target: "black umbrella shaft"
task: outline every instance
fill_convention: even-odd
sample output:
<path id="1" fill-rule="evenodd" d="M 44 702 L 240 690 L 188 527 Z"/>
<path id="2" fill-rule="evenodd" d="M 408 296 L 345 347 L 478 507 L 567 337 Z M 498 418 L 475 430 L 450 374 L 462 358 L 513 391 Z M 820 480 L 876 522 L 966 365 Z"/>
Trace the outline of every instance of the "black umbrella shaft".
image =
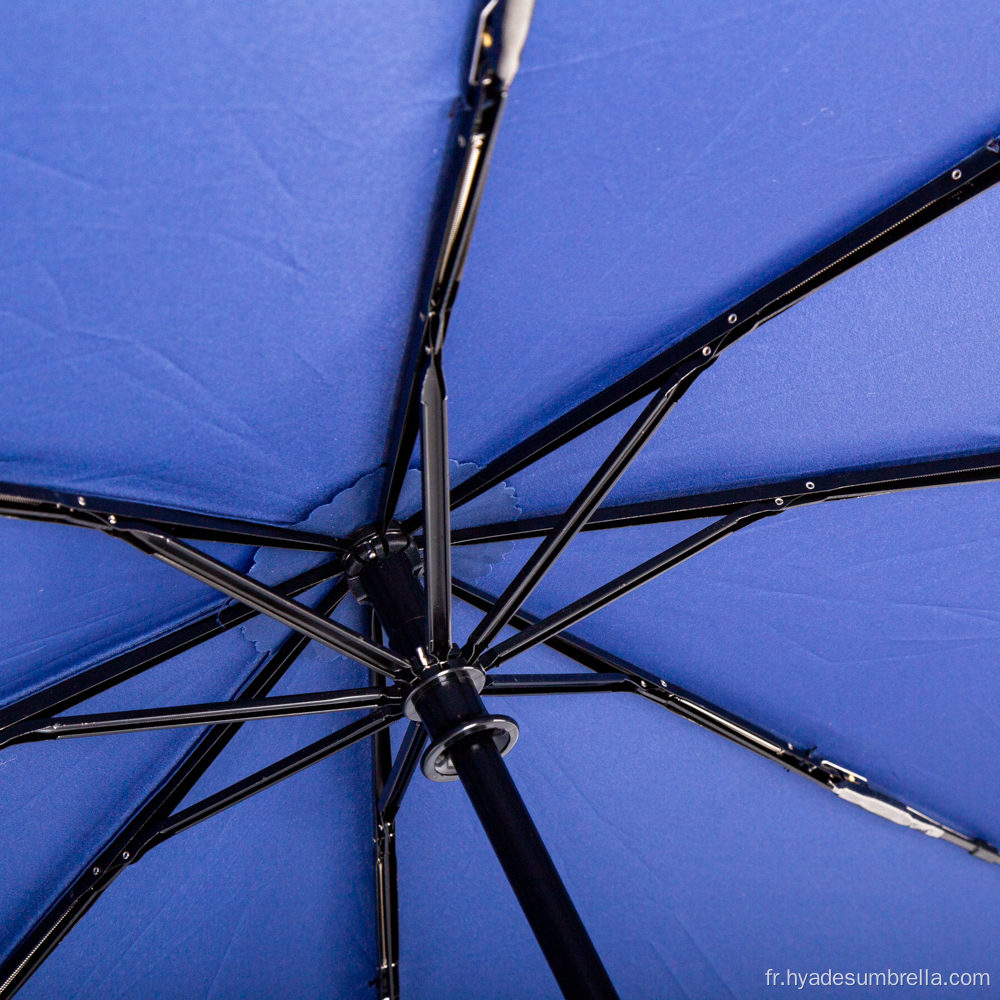
<path id="1" fill-rule="evenodd" d="M 468 740 L 454 747 L 450 753 L 457 772 L 563 994 L 569 1000 L 618 1000 L 618 996 L 576 909 L 493 740 L 488 738 L 484 741 Z"/>
<path id="2" fill-rule="evenodd" d="M 448 751 L 492 846 L 561 989 L 567 1000 L 618 1000 L 617 995 L 560 876 L 490 734 L 470 737 L 452 746 Z M 412 656 L 423 642 L 424 606 L 412 568 L 402 553 L 367 562 L 359 574 L 365 591 L 388 634 L 390 645 L 401 655 Z M 458 724 L 487 714 L 471 679 L 455 679 L 423 693 L 416 706 L 431 740 L 437 740 Z"/>

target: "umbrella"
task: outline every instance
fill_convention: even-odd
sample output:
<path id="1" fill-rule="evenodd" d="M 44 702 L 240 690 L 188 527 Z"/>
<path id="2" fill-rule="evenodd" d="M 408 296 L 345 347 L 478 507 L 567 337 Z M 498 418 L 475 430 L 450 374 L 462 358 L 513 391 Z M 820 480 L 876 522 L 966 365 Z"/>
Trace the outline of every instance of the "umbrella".
<path id="1" fill-rule="evenodd" d="M 429 1 L 351 10 L 304 2 L 256 9 L 152 3 L 139 12 L 44 3 L 6 11 L 4 49 L 3 463 L 2 908 L 0 995 L 77 996 L 758 996 L 779 985 L 985 985 L 997 973 L 987 921 L 996 914 L 995 724 L 997 395 L 994 376 L 997 138 L 993 9 L 716 5 L 712 9 L 493 1 L 466 11 Z"/>

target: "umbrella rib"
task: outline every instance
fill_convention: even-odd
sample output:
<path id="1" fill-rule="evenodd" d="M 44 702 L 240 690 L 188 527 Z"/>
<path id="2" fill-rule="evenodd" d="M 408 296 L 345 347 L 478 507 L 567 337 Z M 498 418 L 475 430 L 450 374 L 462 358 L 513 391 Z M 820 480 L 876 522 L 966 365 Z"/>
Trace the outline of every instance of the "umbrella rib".
<path id="1" fill-rule="evenodd" d="M 73 494 L 32 486 L 0 482 L 0 516 L 28 520 L 52 522 L 100 530 L 112 529 L 124 519 L 135 520 L 185 539 L 312 551 L 347 552 L 348 545 L 340 539 L 329 535 L 279 526 L 241 520 L 99 496 Z"/>
<path id="2" fill-rule="evenodd" d="M 479 659 L 480 666 L 488 670 L 546 640 L 632 591 L 733 533 L 763 518 L 777 514 L 788 508 L 784 506 L 777 507 L 772 503 L 752 503 L 717 521 L 551 615 L 531 625 L 518 634 L 486 651 Z"/>
<path id="3" fill-rule="evenodd" d="M 636 683 L 624 674 L 607 672 L 595 674 L 512 674 L 490 675 L 481 694 L 509 696 L 622 692 L 634 692 Z"/>
<path id="4" fill-rule="evenodd" d="M 708 345 L 714 356 L 830 281 L 955 208 L 1000 180 L 1000 154 L 993 142 L 979 150 L 781 276 L 733 304 L 703 326 L 511 448 L 451 491 L 451 505 L 453 509 L 466 503 L 639 400 L 673 377 L 679 365 L 699 354 Z M 404 529 L 411 534 L 420 526 L 421 516 L 417 514 L 404 521 Z"/>
<path id="5" fill-rule="evenodd" d="M 929 817 L 898 799 L 871 788 L 866 778 L 832 761 L 812 759 L 810 750 L 797 747 L 765 729 L 644 669 L 635 666 L 585 641 L 563 634 L 546 643 L 597 674 L 520 675 L 496 674 L 490 676 L 482 693 L 503 695 L 572 693 L 579 691 L 631 691 L 706 729 L 822 786 L 844 800 L 891 821 L 956 845 L 980 860 L 1000 865 L 1000 851 L 982 838 L 967 836 Z M 476 605 L 489 604 L 489 595 L 456 580 L 455 595 Z M 523 615 L 520 622 L 512 620 L 514 627 L 525 628 Z M 594 678 L 589 686 L 584 677 Z"/>
<path id="6" fill-rule="evenodd" d="M 424 579 L 426 599 L 426 625 L 427 653 L 439 660 L 446 660 L 451 649 L 451 562 L 449 488 L 450 481 L 447 415 L 447 394 L 440 354 L 438 352 L 427 369 L 421 395 L 422 500 L 425 517 L 424 562 Z"/>
<path id="7" fill-rule="evenodd" d="M 434 268 L 427 297 L 416 320 L 401 379 L 404 393 L 399 402 L 387 443 L 387 467 L 379 502 L 377 522 L 383 529 L 393 517 L 420 425 L 421 396 L 428 367 L 442 349 L 452 308 L 458 291 L 507 95 L 506 89 L 496 75 L 488 75 L 477 83 L 473 111 L 464 117 L 451 143 L 454 157 L 462 149 L 461 161 L 456 170 L 453 159 L 446 162 L 443 183 L 449 208 L 442 226 L 443 211 L 436 211 L 431 241 L 436 250 Z"/>
<path id="8" fill-rule="evenodd" d="M 393 762 L 387 729 L 377 735 L 374 740 L 385 739 L 377 758 L 372 757 L 377 769 L 373 791 L 374 805 L 377 940 L 379 959 L 377 982 L 380 987 L 379 1000 L 399 1000 L 399 932 L 397 866 L 395 842 L 395 821 L 401 799 L 416 768 L 426 736 L 425 730 L 418 723 L 410 722 L 399 751 Z"/>
<path id="9" fill-rule="evenodd" d="M 135 710 L 129 711 L 33 720 L 12 727 L 0 736 L 0 748 L 28 742 L 152 731 L 165 729 L 273 719 L 380 707 L 401 704 L 402 697 L 383 688 L 374 687 L 365 689 L 353 689 L 261 699 L 240 699 L 231 701 Z"/>
<path id="10" fill-rule="evenodd" d="M 615 668 L 607 666 L 601 657 L 597 656 L 587 659 L 577 640 L 563 634 L 557 634 L 545 640 L 544 644 L 564 654 L 598 673 L 616 672 Z M 489 610 L 494 602 L 494 597 L 466 583 L 453 579 L 453 592 L 456 597 L 484 612 Z M 541 620 L 541 619 L 522 610 L 512 617 L 507 624 L 521 630 L 525 629 Z"/>
<path id="11" fill-rule="evenodd" d="M 706 352 L 683 364 L 673 378 L 660 388 L 591 479 L 548 533 L 495 603 L 473 630 L 462 653 L 470 662 L 475 660 L 521 606 L 561 554 L 604 500 L 665 418 L 677 404 L 699 373 L 714 361 L 712 350 L 706 347 Z"/>
<path id="12" fill-rule="evenodd" d="M 411 667 L 407 661 L 384 646 L 379 646 L 352 630 L 326 618 L 303 605 L 284 597 L 275 590 L 234 569 L 193 547 L 168 535 L 147 530 L 142 525 L 130 525 L 126 523 L 116 534 L 169 565 L 246 604 L 269 617 L 374 670 L 393 678 L 403 678 L 411 675 Z"/>
<path id="13" fill-rule="evenodd" d="M 10 727 L 31 719 L 45 718 L 67 710 L 130 678 L 256 617 L 257 611 L 241 602 L 218 610 L 213 610 L 180 627 L 25 697 L 0 709 L 0 734 Z M 295 597 L 341 573 L 339 561 L 331 561 L 294 577 L 274 588 L 285 597 Z M 338 584 L 342 593 L 346 593 L 347 585 Z"/>
<path id="14" fill-rule="evenodd" d="M 378 812 L 387 821 L 394 821 L 406 790 L 419 762 L 421 752 L 426 741 L 426 731 L 420 723 L 410 721 L 399 750 L 397 753 L 378 800 Z"/>
<path id="15" fill-rule="evenodd" d="M 203 735 L 154 792 L 143 802 L 35 924 L 0 966 L 0 1000 L 10 996 L 23 985 L 134 857 L 134 845 L 147 829 L 168 816 L 186 796 L 242 726 L 241 722 L 214 726 Z M 287 639 L 240 692 L 244 697 L 263 697 L 274 687 L 305 648 L 310 640 L 298 633 Z M 341 579 L 315 607 L 318 614 L 331 615 L 349 591 L 347 584 Z"/>
<path id="16" fill-rule="evenodd" d="M 399 1000 L 399 937 L 397 865 L 394 816 L 384 816 L 379 807 L 379 802 L 392 771 L 392 747 L 390 731 L 386 728 L 372 735 L 372 798 L 373 854 L 376 923 L 375 934 L 378 956 L 376 976 L 368 985 L 379 985 L 378 1000 Z M 371 608 L 369 636 L 376 642 L 383 642 L 382 627 L 374 607 Z M 370 671 L 371 682 L 377 687 L 385 689 L 387 680 L 382 676 Z"/>
<path id="17" fill-rule="evenodd" d="M 338 730 L 293 753 L 152 826 L 140 840 L 134 854 L 135 861 L 153 847 L 205 820 L 225 810 L 387 727 L 401 717 L 401 711 L 380 708 L 361 719 Z"/>
<path id="18" fill-rule="evenodd" d="M 1000 480 L 1000 451 L 982 454 L 898 465 L 823 473 L 799 477 L 795 479 L 749 487 L 667 498 L 599 509 L 583 527 L 584 532 L 730 514 L 748 503 L 796 499 L 797 504 L 866 497 L 943 486 L 972 484 Z M 543 536 L 558 522 L 558 515 L 452 530 L 452 544 L 477 544 Z"/>

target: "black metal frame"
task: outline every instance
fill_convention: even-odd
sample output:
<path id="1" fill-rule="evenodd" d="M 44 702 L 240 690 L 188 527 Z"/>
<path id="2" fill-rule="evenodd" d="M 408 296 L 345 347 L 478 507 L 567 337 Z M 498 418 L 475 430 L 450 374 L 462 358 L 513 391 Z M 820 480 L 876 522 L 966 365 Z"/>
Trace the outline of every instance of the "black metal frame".
<path id="1" fill-rule="evenodd" d="M 822 786 L 854 805 L 958 846 L 985 862 L 1000 863 L 1000 851 L 870 787 L 865 777 L 810 752 L 666 680 L 565 633 L 572 624 L 746 525 L 797 506 L 913 489 L 1000 479 L 1000 452 L 807 475 L 792 480 L 606 508 L 599 507 L 634 457 L 695 379 L 734 343 L 817 288 L 1000 180 L 1000 141 L 992 141 L 936 178 L 500 456 L 455 489 L 449 489 L 446 396 L 442 351 L 507 93 L 530 20 L 532 0 L 490 0 L 477 21 L 469 79 L 471 100 L 456 133 L 456 161 L 448 163 L 428 276 L 426 297 L 404 365 L 399 400 L 387 443 L 384 487 L 373 527 L 348 540 L 283 527 L 22 485 L 0 484 L 0 516 L 88 527 L 117 537 L 238 600 L 0 710 L 0 748 L 17 743 L 184 726 L 207 727 L 192 748 L 88 863 L 0 966 L 0 1000 L 14 994 L 122 870 L 159 842 L 371 735 L 373 836 L 380 1000 L 400 997 L 395 825 L 403 795 L 419 764 L 428 776 L 461 778 L 565 996 L 615 998 L 613 988 L 502 761 L 518 734 L 512 718 L 488 715 L 479 696 L 635 693 Z M 262 612 L 295 631 L 229 702 L 78 716 L 59 713 Z M 651 393 L 652 401 L 564 514 L 451 531 L 449 512 Z M 528 595 L 577 533 L 695 518 L 718 518 L 680 543 L 541 621 L 520 610 Z M 178 813 L 177 807 L 245 721 L 363 709 L 369 714 Z M 509 587 L 497 599 L 451 578 L 450 546 L 532 537 L 544 540 Z M 271 698 L 265 697 L 310 641 L 318 641 L 371 669 L 370 688 Z M 331 560 L 276 587 L 266 587 L 180 539 L 332 552 Z M 585 674 L 523 675 L 485 672 L 541 642 L 590 670 Z M 422 453 L 423 509 L 398 527 L 391 521 L 419 428 Z M 349 590 L 374 606 L 370 638 L 329 619 Z M 485 612 L 463 651 L 451 645 L 451 595 Z M 394 760 L 387 728 L 405 713 L 412 719 Z M 414 576 L 419 560 L 411 535 L 422 526 L 424 588 Z M 313 608 L 293 599 L 323 584 L 328 589 Z M 489 647 L 505 624 L 518 629 L 516 636 Z"/>

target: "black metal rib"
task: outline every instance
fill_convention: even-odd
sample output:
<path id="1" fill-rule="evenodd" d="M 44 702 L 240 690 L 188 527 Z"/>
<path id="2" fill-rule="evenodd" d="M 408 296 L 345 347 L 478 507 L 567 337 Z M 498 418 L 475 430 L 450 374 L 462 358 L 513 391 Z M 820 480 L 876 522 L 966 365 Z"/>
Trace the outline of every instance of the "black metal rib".
<path id="1" fill-rule="evenodd" d="M 814 502 L 864 497 L 933 487 L 979 483 L 1000 479 L 1000 451 L 983 454 L 881 467 L 828 472 L 754 486 L 603 508 L 595 512 L 582 531 L 601 530 L 706 517 L 725 516 L 752 502 L 766 502 L 796 496 Z M 559 515 L 452 530 L 452 544 L 475 544 L 543 536 L 559 521 Z"/>
<path id="2" fill-rule="evenodd" d="M 124 529 L 120 536 L 169 565 L 254 608 L 277 621 L 370 668 L 393 678 L 411 676 L 410 663 L 385 647 L 376 645 L 363 636 L 346 627 L 317 614 L 312 609 L 283 597 L 275 590 L 170 536 L 149 531 L 137 526 Z"/>
<path id="3" fill-rule="evenodd" d="M 506 93 L 494 76 L 478 85 L 474 109 L 467 126 L 456 134 L 456 150 L 463 150 L 461 166 L 456 172 L 451 162 L 445 165 L 445 197 L 450 207 L 445 224 L 437 227 L 435 266 L 426 305 L 422 305 L 402 379 L 402 393 L 387 445 L 387 468 L 379 504 L 378 523 L 384 528 L 392 518 L 416 439 L 420 418 L 420 397 L 426 371 L 432 357 L 441 353 L 452 308 L 457 293 L 489 167 L 489 163 L 506 99 Z"/>
<path id="4" fill-rule="evenodd" d="M 27 696 L 0 710 L 0 733 L 13 726 L 31 719 L 45 718 L 66 711 L 98 694 L 255 617 L 258 611 L 238 602 L 220 610 L 214 610 L 168 633 Z M 339 561 L 332 561 L 297 576 L 275 587 L 276 592 L 288 598 L 295 597 L 341 573 Z"/>
<path id="5" fill-rule="evenodd" d="M 588 655 L 585 644 L 565 634 L 558 634 L 545 640 L 544 644 L 596 672 L 616 672 L 616 668 L 607 667 L 601 657 Z M 494 597 L 464 582 L 453 579 L 453 594 L 463 601 L 485 612 L 493 605 Z M 507 624 L 521 630 L 538 623 L 541 619 L 522 610 L 512 617 Z"/>
<path id="6" fill-rule="evenodd" d="M 239 730 L 243 723 L 231 723 L 213 727 L 201 737 L 161 784 L 131 815 L 101 850 L 93 856 L 74 881 L 47 910 L 0 966 L 0 1000 L 6 1000 L 24 984 L 122 871 L 136 856 L 136 846 L 149 828 L 168 816 L 184 798 Z M 264 664 L 239 693 L 242 698 L 262 698 L 274 687 L 311 640 L 295 633 Z M 347 584 L 341 579 L 317 605 L 316 612 L 322 615 L 331 615 L 348 592 Z"/>
<path id="7" fill-rule="evenodd" d="M 427 370 L 421 396 L 422 495 L 425 520 L 424 559 L 424 581 L 427 607 L 426 620 L 428 652 L 438 659 L 447 659 L 451 646 L 451 561 L 449 493 L 450 485 L 446 389 L 440 354 L 437 354 Z"/>
<path id="8" fill-rule="evenodd" d="M 563 634 L 546 643 L 578 662 L 597 672 L 591 689 L 580 675 L 521 675 L 493 674 L 489 678 L 482 694 L 542 694 L 592 690 L 631 691 L 666 708 L 689 721 L 821 785 L 845 800 L 896 822 L 958 846 L 980 860 L 1000 865 L 1000 852 L 984 839 L 960 833 L 898 800 L 872 789 L 864 777 L 829 760 L 815 760 L 808 749 L 800 748 L 763 728 L 689 691 L 582 640 Z M 463 599 L 471 598 L 474 603 L 489 603 L 489 596 L 466 584 L 456 582 L 455 593 Z M 513 619 L 511 624 L 520 629 L 525 625 Z"/>
<path id="9" fill-rule="evenodd" d="M 537 548 L 471 634 L 462 652 L 470 662 L 478 658 L 479 654 L 499 632 L 520 607 L 589 518 L 600 505 L 658 427 L 678 402 L 699 372 L 712 363 L 712 352 L 706 348 L 708 353 L 684 364 L 672 379 L 658 391 L 595 474 Z"/>
<path id="10" fill-rule="evenodd" d="M 426 731 L 423 726 L 415 722 L 410 722 L 382 790 L 378 803 L 378 811 L 386 820 L 391 821 L 395 819 L 404 794 L 415 772 L 426 738 Z"/>
<path id="11" fill-rule="evenodd" d="M 0 483 L 0 516 L 60 523 L 96 529 L 114 528 L 122 520 L 136 520 L 180 538 L 247 545 L 315 551 L 346 552 L 347 546 L 339 538 L 301 530 L 98 496 L 74 494 L 18 484 Z"/>
<path id="12" fill-rule="evenodd" d="M 378 1000 L 399 1000 L 399 950 L 398 879 L 394 816 L 384 817 L 379 808 L 380 798 L 391 773 L 392 763 L 391 733 L 386 727 L 372 736 L 372 798 L 373 848 L 376 930 L 375 936 L 378 956 L 378 964 L 375 978 L 368 984 L 378 986 Z M 373 607 L 370 616 L 370 638 L 377 643 L 383 642 L 382 626 Z M 385 677 L 370 671 L 371 683 L 384 690 L 386 686 Z"/>
<path id="13" fill-rule="evenodd" d="M 297 751 L 177 813 L 161 821 L 149 829 L 141 839 L 135 853 L 136 859 L 158 844 L 227 809 L 385 728 L 401 717 L 401 712 L 382 708 Z"/>
<path id="14" fill-rule="evenodd" d="M 392 761 L 391 736 L 386 727 L 372 736 L 372 769 L 373 855 L 375 882 L 376 941 L 378 954 L 378 965 L 375 978 L 370 985 L 376 985 L 379 989 L 378 1000 L 399 1000 L 399 941 L 397 861 L 395 843 L 395 824 L 393 818 L 384 818 L 378 807 L 379 800 L 391 771 Z M 373 680 L 384 687 L 386 679 L 373 673 Z"/>
<path id="15" fill-rule="evenodd" d="M 378 1000 L 399 1000 L 399 939 L 397 871 L 397 862 L 395 846 L 395 822 L 376 816 L 375 821 L 374 852 L 378 961 L 377 978 L 370 984 L 379 986 Z"/>
<path id="16" fill-rule="evenodd" d="M 546 640 L 618 599 L 736 531 L 764 517 L 772 516 L 788 508 L 776 507 L 773 502 L 748 505 L 707 527 L 569 605 L 525 629 L 517 635 L 486 651 L 479 659 L 480 666 L 488 670 Z"/>
<path id="17" fill-rule="evenodd" d="M 634 692 L 636 685 L 632 679 L 622 674 L 608 672 L 587 674 L 514 674 L 490 675 L 481 695 L 499 695 L 506 696 L 625 692 Z"/>
<path id="18" fill-rule="evenodd" d="M 243 722 L 382 707 L 401 704 L 400 696 L 383 688 L 353 689 L 261 699 L 241 699 L 232 701 L 157 708 L 29 721 L 12 727 L 0 736 L 0 748 L 21 743 L 105 735 L 111 735 L 236 722 Z"/>
<path id="19" fill-rule="evenodd" d="M 676 368 L 708 346 L 717 354 L 831 280 L 904 238 L 1000 180 L 1000 144 L 992 142 L 775 280 L 732 305 L 702 327 L 504 453 L 451 491 L 452 509 L 467 502 L 639 400 L 673 377 Z M 421 525 L 419 513 L 404 521 L 404 529 L 411 534 Z"/>

